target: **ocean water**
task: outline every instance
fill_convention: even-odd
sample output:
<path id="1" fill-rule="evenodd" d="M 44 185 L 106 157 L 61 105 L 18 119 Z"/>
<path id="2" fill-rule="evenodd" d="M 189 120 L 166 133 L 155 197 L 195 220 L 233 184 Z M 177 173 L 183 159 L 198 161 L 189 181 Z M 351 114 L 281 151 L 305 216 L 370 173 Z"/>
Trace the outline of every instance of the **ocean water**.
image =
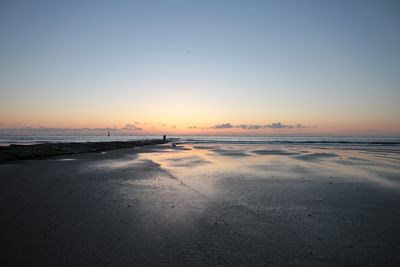
<path id="1" fill-rule="evenodd" d="M 338 137 L 322 136 L 318 137 L 314 136 L 310 137 L 292 137 L 286 136 L 282 137 L 260 136 L 177 136 L 180 141 L 194 143 L 223 143 L 246 144 L 365 144 L 400 145 L 400 137 Z"/>
<path id="2" fill-rule="evenodd" d="M 252 145 L 289 146 L 296 146 L 317 147 L 329 149 L 355 149 L 370 150 L 395 153 L 400 155 L 400 137 L 332 137 L 328 136 L 316 137 L 287 137 L 245 136 L 179 136 L 177 142 L 181 143 L 196 144 L 213 144 Z"/>
<path id="3" fill-rule="evenodd" d="M 332 137 L 328 136 L 316 137 L 282 137 L 260 136 L 168 136 L 168 138 L 173 138 L 180 143 L 211 143 L 234 144 L 260 144 L 305 145 L 346 146 L 363 146 L 367 145 L 374 146 L 382 146 L 396 148 L 400 148 L 400 137 Z M 78 136 L 74 136 L 70 135 L 66 136 L 58 135 L 34 135 L 30 136 L 26 135 L 15 136 L 7 135 L 0 135 L 0 146 L 6 146 L 13 144 L 24 145 L 46 143 L 69 142 L 99 142 L 122 141 L 131 141 L 149 139 L 158 139 L 163 137 L 158 135 L 136 136 Z"/>

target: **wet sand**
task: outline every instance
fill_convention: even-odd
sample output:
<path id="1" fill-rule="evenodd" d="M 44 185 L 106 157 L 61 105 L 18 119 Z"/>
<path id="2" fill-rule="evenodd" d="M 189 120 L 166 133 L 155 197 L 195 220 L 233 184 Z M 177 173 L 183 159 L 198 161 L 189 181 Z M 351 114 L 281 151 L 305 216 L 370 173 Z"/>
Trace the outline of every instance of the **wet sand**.
<path id="1" fill-rule="evenodd" d="M 185 144 L 174 148 L 164 145 L 56 157 L 40 160 L 0 163 L 0 206 L 2 213 L 0 224 L 1 248 L 0 252 L 1 266 L 123 266 L 164 265 L 287 266 L 400 266 L 400 154 L 397 150 L 368 148 L 351 149 L 311 146 L 234 145 L 225 144 Z"/>

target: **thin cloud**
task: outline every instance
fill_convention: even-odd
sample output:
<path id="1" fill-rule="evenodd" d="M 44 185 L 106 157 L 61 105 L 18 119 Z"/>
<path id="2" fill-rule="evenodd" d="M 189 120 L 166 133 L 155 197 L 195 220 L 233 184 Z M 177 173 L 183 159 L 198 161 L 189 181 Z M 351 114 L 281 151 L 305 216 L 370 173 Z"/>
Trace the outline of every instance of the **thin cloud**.
<path id="1" fill-rule="evenodd" d="M 82 128 L 67 128 L 49 127 L 23 127 L 19 128 L 4 128 L 0 130 L 9 131 L 40 131 L 47 132 L 45 131 L 51 132 L 55 132 L 72 131 L 76 132 L 81 131 L 116 131 L 119 129 L 117 128 L 112 128 L 108 127 L 102 128 L 90 128 L 86 127 Z"/>
<path id="2" fill-rule="evenodd" d="M 236 128 L 236 127 L 229 123 L 222 123 L 224 124 L 220 124 L 210 127 L 212 129 L 223 129 Z"/>
<path id="3" fill-rule="evenodd" d="M 31 127 L 9 128 L 1 128 L 0 131 L 5 132 L 13 131 L 14 132 L 91 132 L 124 131 L 142 131 L 143 129 L 138 127 L 133 124 L 127 124 L 123 128 L 110 127 L 106 127 L 92 128 L 88 127 L 76 128 L 54 127 Z"/>
<path id="4" fill-rule="evenodd" d="M 133 131 L 142 131 L 143 129 L 139 127 L 138 127 L 134 124 L 129 124 L 129 123 L 123 128 L 122 129 L 122 130 Z"/>
<path id="5" fill-rule="evenodd" d="M 302 124 L 290 125 L 286 125 L 279 122 L 277 123 L 273 123 L 265 126 L 272 129 L 285 129 L 302 128 L 307 128 L 307 127 L 300 125 Z"/>
<path id="6" fill-rule="evenodd" d="M 248 125 L 247 129 L 254 130 L 262 129 L 264 127 L 261 125 Z"/>
<path id="7" fill-rule="evenodd" d="M 141 131 L 144 129 L 137 126 L 139 123 L 136 122 L 132 124 L 128 123 L 122 128 L 111 127 L 95 128 L 86 127 L 78 128 L 69 128 L 47 127 L 32 127 L 10 128 L 0 128 L 1 132 L 13 131 L 18 132 L 28 131 L 35 132 L 94 132 L 117 131 Z M 230 123 L 223 123 L 215 125 L 210 127 L 190 126 L 187 128 L 190 129 L 204 130 L 209 129 L 233 129 L 252 130 L 273 129 L 271 130 L 292 129 L 315 128 L 317 126 L 305 126 L 299 123 L 294 125 L 281 123 L 282 122 L 277 122 L 269 124 L 242 124 L 234 125 Z M 175 125 L 171 125 L 171 128 L 175 129 L 178 127 Z M 5 124 L 0 122 L 0 126 Z M 164 126 L 168 126 L 165 123 Z M 150 127 L 154 129 L 156 127 Z"/>
<path id="8" fill-rule="evenodd" d="M 292 125 L 284 124 L 280 122 L 275 123 L 265 125 L 251 124 L 247 124 L 233 125 L 230 123 L 217 124 L 217 125 L 210 127 L 210 129 L 228 129 L 233 128 L 249 130 L 271 129 L 293 129 L 310 128 L 301 124 Z"/>

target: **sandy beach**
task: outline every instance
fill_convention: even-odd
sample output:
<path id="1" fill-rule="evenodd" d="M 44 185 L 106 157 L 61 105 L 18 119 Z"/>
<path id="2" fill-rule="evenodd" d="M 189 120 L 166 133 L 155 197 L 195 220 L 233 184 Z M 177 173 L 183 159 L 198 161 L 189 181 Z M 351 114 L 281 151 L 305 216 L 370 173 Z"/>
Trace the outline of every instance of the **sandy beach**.
<path id="1" fill-rule="evenodd" d="M 184 265 L 199 266 L 210 265 L 239 266 L 400 266 L 400 152 L 394 148 L 360 147 L 335 147 L 303 145 L 190 144 L 172 147 L 168 144 L 55 157 L 44 159 L 0 163 L 0 206 L 2 213 L 0 224 L 1 247 L 0 260 L 2 266 L 117 266 Z"/>

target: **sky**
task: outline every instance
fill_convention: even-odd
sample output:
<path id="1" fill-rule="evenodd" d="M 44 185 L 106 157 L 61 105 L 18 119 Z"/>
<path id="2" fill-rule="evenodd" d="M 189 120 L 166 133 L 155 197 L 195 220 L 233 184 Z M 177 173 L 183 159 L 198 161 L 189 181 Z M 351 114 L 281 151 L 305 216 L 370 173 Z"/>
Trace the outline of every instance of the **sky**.
<path id="1" fill-rule="evenodd" d="M 304 0 L 296 1 L 187 1 L 19 1 L 3 0 L 0 4 L 0 134 L 9 132 L 102 133 L 109 130 L 122 134 L 231 134 L 262 135 L 400 135 L 400 1 L 308 1 Z"/>

